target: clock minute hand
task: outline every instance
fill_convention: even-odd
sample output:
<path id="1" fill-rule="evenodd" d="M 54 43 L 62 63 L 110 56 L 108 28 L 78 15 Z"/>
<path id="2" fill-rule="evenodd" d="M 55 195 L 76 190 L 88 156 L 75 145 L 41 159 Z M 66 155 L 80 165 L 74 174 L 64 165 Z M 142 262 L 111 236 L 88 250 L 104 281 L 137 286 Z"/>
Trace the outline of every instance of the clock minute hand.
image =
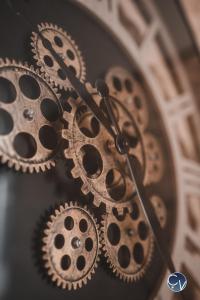
<path id="1" fill-rule="evenodd" d="M 131 178 L 135 185 L 137 194 L 146 217 L 154 236 L 161 254 L 169 269 L 171 273 L 175 273 L 175 268 L 166 243 L 163 237 L 163 233 L 156 215 L 154 210 L 145 194 L 145 191 L 143 185 L 141 176 L 138 176 L 136 170 L 138 169 L 132 158 L 129 153 L 129 148 L 128 143 L 126 139 L 120 129 L 117 121 L 114 114 L 110 100 L 109 94 L 109 90 L 105 82 L 99 79 L 96 83 L 97 90 L 98 90 L 104 100 L 109 116 L 114 127 L 116 131 L 116 138 L 115 143 L 117 148 L 120 153 L 126 155 L 127 162 L 131 177 Z"/>
<path id="2" fill-rule="evenodd" d="M 47 39 L 39 32 L 39 34 L 42 40 L 44 47 L 48 49 L 51 54 L 59 65 L 62 70 L 67 77 L 70 83 L 76 92 L 80 97 L 83 100 L 93 113 L 94 115 L 99 121 L 106 129 L 113 138 L 115 138 L 115 134 L 111 126 L 110 122 L 105 116 L 101 109 L 98 106 L 94 100 L 91 95 L 87 90 L 86 86 L 78 79 L 64 62 L 62 58 L 59 55 L 53 48 L 49 40 Z"/>
<path id="3" fill-rule="evenodd" d="M 59 65 L 62 70 L 67 77 L 73 87 L 77 93 L 91 110 L 95 116 L 99 121 L 106 129 L 113 138 L 115 137 L 115 134 L 108 119 L 107 119 L 102 111 L 95 102 L 83 83 L 77 78 L 65 64 L 63 60 L 59 55 L 53 48 L 50 41 L 44 37 L 42 33 L 38 30 L 38 35 L 39 35 L 45 48 L 48 49 L 51 54 Z M 33 25 L 27 17 L 20 11 L 15 8 L 12 1 L 10 0 L 6 0 L 6 2 L 10 9 L 13 11 L 15 15 L 24 19 L 24 20 L 30 28 L 33 28 Z"/>

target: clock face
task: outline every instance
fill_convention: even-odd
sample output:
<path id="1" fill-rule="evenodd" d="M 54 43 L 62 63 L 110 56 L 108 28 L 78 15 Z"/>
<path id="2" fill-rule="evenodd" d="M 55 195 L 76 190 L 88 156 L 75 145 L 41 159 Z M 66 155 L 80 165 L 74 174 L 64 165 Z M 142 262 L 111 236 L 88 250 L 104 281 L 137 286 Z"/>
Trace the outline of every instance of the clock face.
<path id="1" fill-rule="evenodd" d="M 1 27 L 0 68 L 0 154 L 1 159 L 0 178 L 1 194 L 0 269 L 0 294 L 3 299 L 66 299 L 85 299 L 89 297 L 98 299 L 121 298 L 142 300 L 153 299 L 177 299 L 167 286 L 168 272 L 152 233 L 136 192 L 136 185 L 132 182 L 125 156 L 120 154 L 112 137 L 77 92 L 42 37 L 48 41 L 61 60 L 86 88 L 105 118 L 108 113 L 104 100 L 95 87 L 95 80 L 104 79 L 109 89 L 109 97 L 113 113 L 119 127 L 129 144 L 129 154 L 135 162 L 135 172 L 139 174 L 147 197 L 159 223 L 177 271 L 183 272 L 188 278 L 187 299 L 199 299 L 200 292 L 198 276 L 200 267 L 199 250 L 200 179 L 198 120 L 195 99 L 190 87 L 187 74 L 157 9 L 153 1 L 55 1 L 30 1 L 2 2 L 0 12 Z"/>

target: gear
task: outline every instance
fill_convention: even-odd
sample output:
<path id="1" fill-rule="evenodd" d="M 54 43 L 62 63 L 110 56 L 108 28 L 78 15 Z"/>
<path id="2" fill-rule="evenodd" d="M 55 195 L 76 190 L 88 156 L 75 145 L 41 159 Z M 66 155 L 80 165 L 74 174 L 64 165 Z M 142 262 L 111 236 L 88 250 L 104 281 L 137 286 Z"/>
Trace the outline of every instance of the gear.
<path id="1" fill-rule="evenodd" d="M 124 281 L 129 282 L 135 281 L 139 279 L 144 275 L 147 268 L 151 260 L 153 252 L 153 238 L 149 228 L 146 223 L 144 214 L 139 204 L 138 198 L 136 196 L 133 203 L 133 209 L 132 213 L 128 213 L 121 216 L 112 213 L 110 214 L 106 214 L 102 222 L 103 241 L 103 250 L 109 266 L 115 274 L 117 276 Z"/>
<path id="2" fill-rule="evenodd" d="M 78 78 L 81 82 L 85 81 L 86 71 L 84 62 L 80 51 L 75 43 L 70 36 L 64 30 L 60 28 L 56 25 L 45 23 L 41 23 L 43 24 L 38 25 L 38 29 L 41 34 L 50 41 L 54 49 L 62 58 L 64 62 Z M 61 70 L 59 65 L 52 56 L 48 49 L 43 45 L 40 35 L 37 33 L 33 32 L 31 39 L 32 52 L 34 53 L 34 58 L 37 64 L 48 79 L 57 86 L 66 90 L 72 87 L 71 86 L 63 71 Z"/>
<path id="3" fill-rule="evenodd" d="M 81 177 L 83 183 L 82 192 L 86 194 L 92 192 L 94 196 L 94 204 L 98 207 L 102 202 L 106 206 L 106 210 L 110 211 L 115 207 L 120 215 L 122 214 L 125 208 L 129 210 L 131 209 L 130 197 L 135 193 L 135 189 L 131 180 L 126 162 L 126 158 L 117 151 L 113 140 L 101 124 L 100 124 L 80 98 L 76 99 L 71 99 L 68 100 L 72 108 L 70 113 L 65 111 L 64 116 L 68 122 L 68 129 L 63 130 L 63 137 L 68 140 L 69 146 L 65 151 L 65 157 L 73 160 L 75 166 L 72 170 L 72 174 L 74 178 Z M 136 156 L 141 164 L 144 165 L 144 153 L 141 141 L 140 133 L 132 117 L 134 109 L 125 99 L 122 100 L 112 97 L 113 108 L 118 120 L 119 125 L 129 141 L 130 147 L 130 154 Z M 104 104 L 97 91 L 87 84 L 87 88 L 96 102 L 102 109 L 105 112 Z"/>
<path id="4" fill-rule="evenodd" d="M 164 161 L 162 151 L 160 146 L 156 138 L 152 134 L 148 133 L 147 132 L 144 136 L 144 146 L 146 154 L 146 170 L 145 174 L 144 183 L 145 185 L 157 182 L 161 179 L 164 171 Z"/>
<path id="5" fill-rule="evenodd" d="M 122 101 L 126 99 L 126 101 L 132 108 L 134 119 L 139 129 L 142 131 L 147 127 L 149 119 L 149 115 L 147 105 L 146 96 L 141 86 L 137 80 L 134 80 L 132 74 L 125 69 L 121 67 L 116 66 L 111 68 L 106 75 L 106 81 L 109 87 L 110 94 L 118 99 Z"/>
<path id="6" fill-rule="evenodd" d="M 25 64 L 18 63 L 7 59 L 4 61 L 0 59 L 0 77 L 1 91 L 0 112 L 1 122 L 0 133 L 1 137 L 0 142 L 0 158 L 2 163 L 8 162 L 8 167 L 15 167 L 16 171 L 20 169 L 24 172 L 29 171 L 30 173 L 35 172 L 44 171 L 55 165 L 55 159 L 57 154 L 60 149 L 61 138 L 60 133 L 62 126 L 60 119 L 62 112 L 59 103 L 59 96 L 56 91 L 37 71 Z"/>
<path id="7" fill-rule="evenodd" d="M 62 205 L 51 215 L 44 233 L 43 241 L 44 245 L 42 249 L 44 254 L 43 257 L 48 274 L 56 284 L 64 289 L 74 289 L 81 288 L 83 284 L 86 284 L 88 279 L 91 279 L 91 276 L 94 272 L 98 262 L 100 253 L 100 239 L 99 228 L 96 221 L 88 211 L 86 207 L 81 207 L 75 203 Z"/>
<path id="8" fill-rule="evenodd" d="M 167 220 L 167 212 L 166 207 L 164 203 L 163 199 L 155 195 L 150 198 L 151 203 L 153 206 L 157 217 L 161 227 L 164 228 L 166 224 Z"/>

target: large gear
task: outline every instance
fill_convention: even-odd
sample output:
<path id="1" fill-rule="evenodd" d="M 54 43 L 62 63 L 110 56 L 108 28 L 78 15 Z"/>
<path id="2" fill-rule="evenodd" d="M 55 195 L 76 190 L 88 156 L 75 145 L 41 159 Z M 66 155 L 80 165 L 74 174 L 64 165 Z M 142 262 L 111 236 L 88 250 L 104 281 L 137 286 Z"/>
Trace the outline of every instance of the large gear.
<path id="1" fill-rule="evenodd" d="M 72 88 L 69 81 L 59 65 L 52 56 L 50 52 L 43 44 L 40 35 L 41 34 L 46 38 L 50 41 L 54 49 L 62 58 L 64 62 L 71 70 L 77 77 L 81 82 L 85 81 L 86 71 L 85 64 L 81 53 L 77 46 L 69 34 L 68 34 L 61 28 L 56 25 L 45 23 L 38 25 L 38 27 L 40 34 L 33 32 L 31 39 L 32 51 L 34 54 L 34 58 L 38 66 L 48 79 L 57 86 L 66 90 Z"/>
<path id="2" fill-rule="evenodd" d="M 109 87 L 110 94 L 118 99 L 124 99 L 132 108 L 134 119 L 139 129 L 143 132 L 147 127 L 149 119 L 149 116 L 147 104 L 147 98 L 140 84 L 137 80 L 133 78 L 132 74 L 122 67 L 117 66 L 109 69 L 106 75 L 106 81 Z"/>
<path id="3" fill-rule="evenodd" d="M 1 137 L 0 142 L 0 158 L 2 163 L 8 163 L 8 167 L 15 167 L 16 171 L 20 169 L 24 172 L 29 171 L 30 173 L 35 172 L 44 171 L 55 165 L 55 159 L 57 154 L 60 149 L 61 138 L 60 133 L 62 126 L 61 120 L 62 112 L 59 103 L 59 96 L 56 91 L 45 79 L 39 72 L 25 64 L 18 63 L 14 61 L 7 60 L 0 60 L 0 78 L 1 88 L 0 111 L 1 122 L 0 133 Z"/>
<path id="4" fill-rule="evenodd" d="M 82 192 L 86 194 L 91 191 L 94 196 L 94 204 L 99 207 L 102 202 L 106 206 L 106 210 L 110 211 L 115 207 L 120 215 L 126 209 L 131 210 L 131 203 L 130 198 L 135 192 L 134 186 L 130 177 L 126 162 L 126 158 L 118 153 L 115 147 L 113 140 L 104 128 L 94 117 L 92 113 L 82 101 L 79 97 L 78 99 L 68 99 L 71 106 L 71 112 L 65 112 L 64 117 L 68 122 L 68 129 L 63 129 L 63 137 L 68 140 L 69 146 L 65 151 L 65 157 L 69 159 L 73 159 L 74 165 L 72 172 L 73 178 L 81 177 L 83 183 L 82 188 Z M 141 141 L 140 133 L 132 116 L 134 113 L 134 108 L 130 104 L 128 99 L 117 99 L 112 96 L 112 102 L 119 124 L 129 141 L 130 147 L 130 154 L 136 156 L 142 166 L 144 166 L 144 153 Z M 87 88 L 98 105 L 104 110 L 105 108 L 102 100 L 96 89 L 87 84 Z"/>
<path id="5" fill-rule="evenodd" d="M 136 196 L 133 203 L 133 209 L 132 213 L 128 213 L 121 216 L 112 213 L 110 214 L 105 214 L 102 223 L 102 235 L 103 251 L 105 255 L 107 262 L 113 273 L 125 282 L 132 282 L 140 279 L 144 274 L 151 260 L 153 252 L 153 245 L 154 245 L 152 233 L 146 223 L 144 214 L 139 204 L 138 198 Z"/>
<path id="6" fill-rule="evenodd" d="M 43 244 L 44 244 L 42 249 L 45 268 L 47 271 L 53 282 L 64 289 L 72 290 L 73 289 L 81 288 L 83 284 L 86 284 L 88 279 L 91 279 L 91 276 L 94 272 L 99 259 L 101 243 L 100 238 L 99 228 L 94 218 L 88 211 L 86 207 L 81 207 L 75 203 L 61 205 L 52 215 L 51 215 L 47 224 L 47 229 L 44 230 Z"/>

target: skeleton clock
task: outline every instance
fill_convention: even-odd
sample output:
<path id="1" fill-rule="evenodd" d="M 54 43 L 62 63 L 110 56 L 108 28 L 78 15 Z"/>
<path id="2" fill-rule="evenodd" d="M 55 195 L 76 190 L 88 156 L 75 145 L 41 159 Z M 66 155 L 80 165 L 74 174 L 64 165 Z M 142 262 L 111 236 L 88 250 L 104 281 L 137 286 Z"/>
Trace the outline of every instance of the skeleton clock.
<path id="1" fill-rule="evenodd" d="M 174 32 L 170 23 L 170 9 L 181 21 L 180 10 L 181 4 L 171 1 L 164 4 L 160 1 L 130 0 L 56 0 L 28 1 L 3 0 L 0 5 L 0 34 L 1 38 L 0 55 L 0 222 L 0 295 L 2 300 L 21 299 L 110 299 L 164 300 L 187 299 L 196 300 L 200 298 L 200 177 L 200 153 L 198 96 L 191 82 L 191 71 L 180 49 L 181 37 L 189 39 L 188 32 L 182 23 L 176 21 Z M 183 293 L 176 294 L 169 290 L 167 283 L 169 272 L 178 271 L 186 275 L 188 284 Z M 198 84 L 200 78 L 197 71 L 195 79 Z"/>

